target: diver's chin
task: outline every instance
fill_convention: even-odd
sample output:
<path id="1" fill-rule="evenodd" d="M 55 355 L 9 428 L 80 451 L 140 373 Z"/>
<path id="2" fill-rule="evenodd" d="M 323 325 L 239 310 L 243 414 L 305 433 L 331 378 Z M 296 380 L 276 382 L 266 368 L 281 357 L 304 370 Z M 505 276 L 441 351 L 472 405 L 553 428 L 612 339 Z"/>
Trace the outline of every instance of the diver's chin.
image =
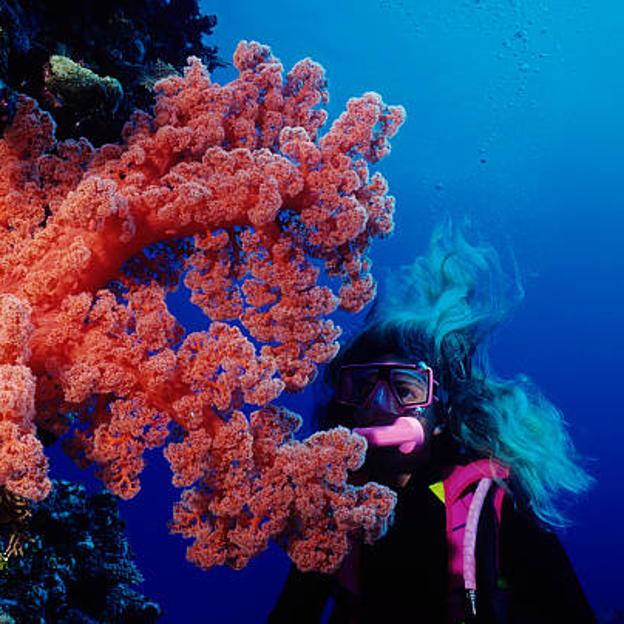
<path id="1" fill-rule="evenodd" d="M 361 470 L 366 474 L 368 480 L 376 481 L 383 484 L 392 486 L 401 475 L 410 474 L 418 470 L 419 466 L 426 464 L 430 456 L 430 450 L 426 447 L 422 447 L 410 453 L 403 453 L 396 447 L 369 447 L 366 454 L 365 462 Z"/>

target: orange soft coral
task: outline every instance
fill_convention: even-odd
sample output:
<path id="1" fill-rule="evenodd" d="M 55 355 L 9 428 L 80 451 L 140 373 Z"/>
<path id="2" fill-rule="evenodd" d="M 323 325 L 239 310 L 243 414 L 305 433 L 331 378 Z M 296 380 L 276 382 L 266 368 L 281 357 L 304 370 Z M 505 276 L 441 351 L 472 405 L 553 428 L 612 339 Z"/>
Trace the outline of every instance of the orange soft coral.
<path id="1" fill-rule="evenodd" d="M 366 254 L 371 239 L 391 232 L 393 201 L 379 172 L 369 177 L 368 166 L 383 156 L 405 113 L 400 107 L 389 107 L 373 92 L 353 100 L 327 133 L 320 137 L 328 96 L 322 67 L 305 58 L 287 74 L 265 45 L 241 42 L 233 58 L 241 76 L 225 86 L 213 82 L 199 60 L 191 58 L 184 76 L 172 76 L 158 83 L 153 115 L 138 111 L 124 128 L 123 143 L 95 149 L 84 140 L 56 143 L 52 119 L 24 97 L 0 145 L 0 430 L 0 485 L 35 500 L 48 492 L 47 463 L 36 434 L 37 426 L 54 434 L 80 465 L 98 464 L 100 476 L 114 493 L 129 499 L 139 490 L 145 450 L 165 446 L 177 486 L 189 488 L 176 508 L 174 529 L 195 539 L 188 556 L 204 567 L 223 562 L 240 567 L 273 536 L 286 541 L 288 550 L 302 568 L 333 568 L 344 552 L 347 534 L 362 529 L 371 537 L 383 529 L 393 497 L 378 485 L 360 489 L 345 485 L 347 473 L 361 462 L 362 442 L 344 430 L 317 435 L 303 443 L 293 441 L 294 418 L 267 406 L 284 390 L 299 390 L 315 378 L 317 365 L 331 360 L 338 348 L 339 329 L 327 317 L 338 306 L 357 312 L 375 295 Z M 211 319 L 207 330 L 187 335 L 165 305 L 166 292 L 177 287 L 183 276 L 193 301 Z M 323 271 L 342 282 L 337 292 L 317 283 Z M 249 405 L 266 406 L 247 420 Z"/>
<path id="2" fill-rule="evenodd" d="M 194 540 L 188 551 L 188 559 L 204 569 L 223 563 L 235 568 L 243 567 L 253 555 L 265 548 L 271 537 L 284 541 L 289 555 L 301 570 L 335 571 L 348 551 L 348 534 L 359 533 L 369 542 L 382 535 L 396 498 L 392 491 L 376 484 L 356 487 L 347 484 L 348 472 L 359 468 L 364 460 L 365 440 L 343 428 L 315 434 L 303 443 L 294 440 L 294 434 L 301 422 L 299 417 L 285 409 L 269 406 L 252 413 L 250 423 L 239 411 L 210 439 L 204 433 L 192 434 L 185 442 L 170 445 L 166 453 L 172 465 L 179 471 L 184 460 L 184 478 L 177 485 L 197 484 L 196 488 L 183 491 L 181 501 L 175 505 L 172 530 Z M 193 457 L 192 465 L 187 463 L 186 457 Z"/>

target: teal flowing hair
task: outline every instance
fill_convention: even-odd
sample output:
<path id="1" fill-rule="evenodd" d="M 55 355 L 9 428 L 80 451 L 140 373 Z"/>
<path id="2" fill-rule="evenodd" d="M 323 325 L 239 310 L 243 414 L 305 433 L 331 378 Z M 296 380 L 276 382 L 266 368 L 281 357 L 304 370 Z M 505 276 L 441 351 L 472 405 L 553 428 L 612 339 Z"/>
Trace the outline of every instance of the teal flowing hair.
<path id="1" fill-rule="evenodd" d="M 513 276 L 506 275 L 495 250 L 489 245 L 474 246 L 467 242 L 460 230 L 448 223 L 435 230 L 427 254 L 385 280 L 360 336 L 369 336 L 363 342 L 401 351 L 406 355 L 430 358 L 447 395 L 442 407 L 452 436 L 461 447 L 479 456 L 499 460 L 508 466 L 517 493 L 545 525 L 564 526 L 568 524 L 561 503 L 571 495 L 576 495 L 588 489 L 592 480 L 582 467 L 562 414 L 524 374 L 506 380 L 495 375 L 488 361 L 488 338 L 524 295 L 516 267 Z"/>

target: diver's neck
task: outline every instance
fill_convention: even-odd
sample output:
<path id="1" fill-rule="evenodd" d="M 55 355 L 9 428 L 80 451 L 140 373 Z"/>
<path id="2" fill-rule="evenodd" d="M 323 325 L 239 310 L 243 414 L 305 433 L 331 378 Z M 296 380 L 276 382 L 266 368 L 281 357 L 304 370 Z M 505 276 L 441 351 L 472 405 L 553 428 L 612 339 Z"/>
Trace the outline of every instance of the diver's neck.
<path id="1" fill-rule="evenodd" d="M 401 474 L 397 475 L 396 480 L 395 489 L 400 489 L 406 486 L 409 482 L 413 474 L 409 473 L 404 473 L 406 474 Z"/>
<path id="2" fill-rule="evenodd" d="M 410 473 L 394 475 L 394 485 L 389 486 L 395 489 L 400 489 L 406 487 L 409 483 L 413 483 L 428 486 L 439 481 L 444 481 L 452 471 L 454 464 L 447 464 L 431 463 L 419 467 Z"/>

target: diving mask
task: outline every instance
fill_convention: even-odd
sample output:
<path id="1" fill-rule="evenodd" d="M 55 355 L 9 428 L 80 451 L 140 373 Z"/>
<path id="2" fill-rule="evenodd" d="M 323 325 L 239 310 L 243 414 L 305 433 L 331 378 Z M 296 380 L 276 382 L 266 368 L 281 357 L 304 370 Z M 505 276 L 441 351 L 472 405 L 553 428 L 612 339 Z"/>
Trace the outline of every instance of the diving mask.
<path id="1" fill-rule="evenodd" d="M 417 364 L 409 364 L 393 362 L 373 362 L 340 366 L 336 398 L 339 403 L 355 407 L 367 407 L 378 388 L 379 384 L 385 384 L 400 407 L 410 409 L 417 407 L 423 408 L 431 405 L 435 398 L 433 390 L 435 382 L 432 369 L 422 361 Z"/>
<path id="2" fill-rule="evenodd" d="M 336 398 L 339 403 L 354 407 L 367 408 L 380 390 L 387 390 L 394 399 L 397 410 L 397 418 L 392 424 L 367 427 L 356 427 L 353 431 L 366 438 L 372 447 L 398 446 L 401 453 L 409 453 L 424 445 L 425 435 L 422 425 L 413 413 L 429 406 L 437 399 L 434 395 L 434 386 L 435 382 L 432 369 L 423 362 L 416 364 L 409 364 L 393 362 L 368 362 L 370 363 L 345 365 L 340 367 Z"/>

